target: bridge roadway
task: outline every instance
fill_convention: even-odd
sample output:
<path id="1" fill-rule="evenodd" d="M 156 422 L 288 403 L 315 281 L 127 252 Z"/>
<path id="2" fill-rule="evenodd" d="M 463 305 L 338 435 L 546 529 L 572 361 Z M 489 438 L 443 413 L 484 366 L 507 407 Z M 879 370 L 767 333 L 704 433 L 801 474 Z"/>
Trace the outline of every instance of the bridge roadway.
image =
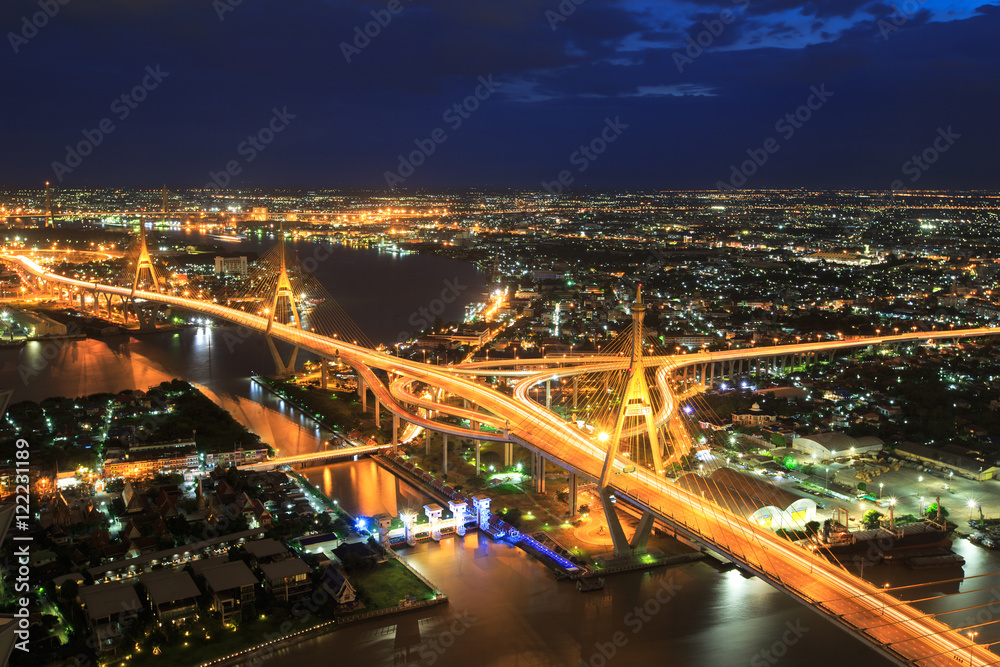
<path id="1" fill-rule="evenodd" d="M 392 445 L 363 445 L 326 450 L 318 452 L 274 458 L 265 462 L 241 465 L 238 469 L 255 470 L 266 470 L 288 465 L 315 463 L 368 454 L 375 454 L 390 449 Z"/>
<path id="2" fill-rule="evenodd" d="M 688 537 L 721 552 L 781 590 L 811 606 L 897 664 L 934 666 L 995 664 L 1000 658 L 941 622 L 896 599 L 827 560 L 750 523 L 745 517 L 738 516 L 638 467 L 635 473 L 616 476 L 611 486 L 620 498 L 647 510 Z M 435 431 L 466 437 L 482 437 L 462 428 L 414 415 L 398 403 L 384 384 L 374 375 L 373 368 L 406 375 L 472 401 L 476 405 L 504 419 L 507 439 L 538 451 L 561 467 L 593 480 L 599 479 L 605 453 L 586 434 L 526 397 L 530 383 L 521 384 L 514 399 L 443 368 L 398 358 L 285 325 L 273 324 L 270 335 L 330 359 L 342 358 L 359 372 L 386 408 L 408 421 Z M 215 304 L 152 292 L 135 292 L 138 298 L 196 311 L 262 332 L 267 328 L 267 319 Z M 41 278 L 101 292 L 128 297 L 132 292 L 128 289 L 79 281 L 48 272 L 27 258 L 7 257 Z M 945 337 L 960 337 L 962 332 L 949 331 Z M 616 463 L 623 467 L 630 463 L 620 457 Z M 816 343 L 796 347 L 820 349 Z"/>
<path id="3" fill-rule="evenodd" d="M 721 351 L 643 357 L 647 366 L 661 366 L 669 363 L 676 369 L 708 363 L 774 357 L 852 349 L 861 347 L 902 344 L 917 341 L 932 341 L 1000 335 L 1000 328 L 980 327 L 981 328 L 910 333 L 888 336 L 847 338 L 839 340 L 744 348 Z M 442 367 L 456 374 L 489 377 L 519 377 L 539 374 L 542 370 L 602 364 L 610 368 L 626 368 L 629 360 L 623 355 L 618 362 L 605 355 L 568 355 L 530 359 L 508 359 L 467 363 L 460 366 Z M 553 373 L 562 376 L 566 374 Z"/>

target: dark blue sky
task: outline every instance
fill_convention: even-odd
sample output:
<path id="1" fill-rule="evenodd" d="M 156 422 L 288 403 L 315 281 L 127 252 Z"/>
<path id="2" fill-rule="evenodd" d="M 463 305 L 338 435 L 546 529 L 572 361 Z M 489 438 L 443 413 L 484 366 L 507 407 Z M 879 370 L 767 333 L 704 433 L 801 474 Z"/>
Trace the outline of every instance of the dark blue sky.
<path id="1" fill-rule="evenodd" d="M 13 185 L 109 186 L 194 187 L 210 182 L 210 174 L 240 186 L 386 187 L 386 171 L 403 177 L 404 187 L 541 187 L 542 181 L 600 188 L 715 188 L 720 180 L 748 187 L 889 187 L 897 180 L 909 188 L 995 188 L 1000 141 L 1000 6 L 980 2 L 906 0 L 897 6 L 865 0 L 691 0 L 687 2 L 575 0 L 141 0 L 6 0 L 0 9 L 4 32 L 3 143 L 0 182 Z M 367 44 L 355 34 L 373 20 L 372 11 L 384 21 Z M 415 152 L 418 168 L 400 170 L 399 155 Z M 89 155 L 67 155 L 67 144 Z"/>

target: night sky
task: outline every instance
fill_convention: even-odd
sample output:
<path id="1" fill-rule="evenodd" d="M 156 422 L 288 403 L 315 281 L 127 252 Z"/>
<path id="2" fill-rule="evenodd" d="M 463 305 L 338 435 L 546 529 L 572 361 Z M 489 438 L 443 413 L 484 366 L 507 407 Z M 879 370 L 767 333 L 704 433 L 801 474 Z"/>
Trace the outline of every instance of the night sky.
<path id="1" fill-rule="evenodd" d="M 995 188 L 1000 141 L 1000 6 L 980 2 L 908 0 L 898 5 L 862 0 L 693 0 L 685 2 L 590 0 L 283 0 L 5 0 L 0 8 L 4 33 L 3 142 L 0 183 L 38 187 L 48 179 L 59 186 L 200 187 L 212 182 L 232 186 L 541 188 L 544 180 L 553 191 L 560 176 L 574 188 L 717 188 L 720 182 L 741 187 Z"/>

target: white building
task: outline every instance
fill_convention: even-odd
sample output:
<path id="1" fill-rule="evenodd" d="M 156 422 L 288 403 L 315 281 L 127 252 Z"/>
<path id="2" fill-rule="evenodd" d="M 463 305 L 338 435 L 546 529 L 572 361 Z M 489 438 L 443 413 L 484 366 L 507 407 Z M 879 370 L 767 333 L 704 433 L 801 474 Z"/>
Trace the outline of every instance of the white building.
<path id="1" fill-rule="evenodd" d="M 217 256 L 215 259 L 215 274 L 223 274 L 246 275 L 248 267 L 247 256 L 231 257 L 225 257 Z"/>
<path id="2" fill-rule="evenodd" d="M 841 456 L 849 456 L 868 452 L 879 451 L 883 448 L 884 442 L 875 436 L 865 436 L 857 439 L 843 433 L 831 432 L 824 432 L 796 438 L 792 442 L 792 448 L 805 454 L 824 460 Z"/>

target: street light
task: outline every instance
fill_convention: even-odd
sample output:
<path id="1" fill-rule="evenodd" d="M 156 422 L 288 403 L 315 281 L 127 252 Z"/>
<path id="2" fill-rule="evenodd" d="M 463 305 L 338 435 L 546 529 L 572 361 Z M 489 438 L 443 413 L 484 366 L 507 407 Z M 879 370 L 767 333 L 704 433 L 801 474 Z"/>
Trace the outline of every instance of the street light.
<path id="1" fill-rule="evenodd" d="M 884 484 L 885 483 L 880 482 L 879 485 L 879 498 L 880 500 L 882 496 L 882 492 Z"/>
<path id="2" fill-rule="evenodd" d="M 973 666 L 973 649 L 975 645 L 975 638 L 978 634 L 978 632 L 971 631 L 966 634 L 970 638 L 969 655 L 969 664 Z"/>
<path id="3" fill-rule="evenodd" d="M 922 476 L 918 476 L 918 497 L 920 494 L 920 484 L 922 483 L 923 479 L 923 477 Z"/>
<path id="4" fill-rule="evenodd" d="M 974 508 L 976 505 L 976 501 L 970 498 L 967 503 L 967 505 L 970 511 L 969 519 L 971 522 L 972 518 L 972 512 Z"/>
<path id="5" fill-rule="evenodd" d="M 883 603 L 882 610 L 884 616 L 886 605 L 886 599 L 888 594 L 888 590 L 890 585 L 888 582 L 884 584 L 883 589 L 884 593 L 883 598 Z"/>

